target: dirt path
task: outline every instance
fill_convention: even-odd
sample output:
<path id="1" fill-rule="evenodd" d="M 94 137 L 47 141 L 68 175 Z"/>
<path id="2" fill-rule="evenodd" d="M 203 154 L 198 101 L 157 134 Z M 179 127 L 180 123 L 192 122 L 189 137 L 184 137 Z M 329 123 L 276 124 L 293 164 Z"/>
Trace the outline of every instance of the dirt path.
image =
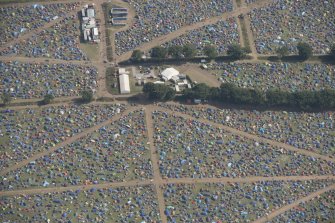
<path id="1" fill-rule="evenodd" d="M 241 46 L 244 47 L 246 46 L 246 44 L 244 40 L 243 32 L 242 31 L 241 21 L 238 17 L 236 20 L 237 22 L 237 26 L 239 37 L 239 41 Z"/>
<path id="2" fill-rule="evenodd" d="M 80 189 L 81 190 L 88 190 L 92 188 L 102 189 L 116 187 L 122 187 L 139 186 L 150 185 L 152 181 L 148 180 L 141 181 L 135 180 L 131 181 L 123 182 L 118 182 L 99 184 L 83 185 L 73 186 L 61 187 L 45 188 L 27 189 L 8 191 L 2 191 L 0 192 L 0 196 L 11 196 L 23 194 L 25 195 L 34 194 L 52 193 L 56 192 L 73 191 Z"/>
<path id="3" fill-rule="evenodd" d="M 307 202 L 317 197 L 326 192 L 333 190 L 335 190 L 335 184 L 332 185 L 327 187 L 310 194 L 307 196 L 297 200 L 294 202 L 290 204 L 276 210 L 268 215 L 257 220 L 252 223 L 264 223 L 287 211 L 288 211 L 297 206 L 301 203 L 303 202 Z"/>
<path id="4" fill-rule="evenodd" d="M 80 3 L 72 12 L 70 12 L 65 16 L 47 23 L 43 26 L 36 29 L 30 31 L 23 35 L 8 42 L 4 44 L 0 47 L 0 51 L 2 51 L 6 49 L 10 46 L 20 42 L 29 38 L 41 32 L 42 31 L 47 29 L 51 27 L 57 23 L 62 21 L 67 18 L 77 14 L 78 13 L 80 8 L 84 3 Z M 31 2 L 30 4 L 32 4 Z"/>
<path id="5" fill-rule="evenodd" d="M 0 61 L 8 62 L 13 61 L 18 61 L 24 63 L 34 63 L 53 64 L 72 64 L 86 66 L 91 66 L 93 65 L 91 61 L 86 61 L 68 60 L 64 60 L 48 58 L 37 57 L 39 58 L 34 57 L 30 57 L 14 56 L 0 56 Z"/>
<path id="6" fill-rule="evenodd" d="M 107 91 L 106 84 L 106 74 L 107 64 L 104 62 L 107 61 L 107 47 L 106 42 L 107 38 L 106 33 L 106 23 L 103 9 L 102 4 L 105 2 L 102 0 L 94 0 L 93 3 L 95 4 L 96 12 L 96 19 L 100 20 L 100 28 L 99 26 L 100 38 L 101 42 L 99 44 L 99 60 L 94 62 L 94 64 L 96 67 L 98 71 L 98 81 L 97 79 L 98 86 L 96 94 L 96 97 L 109 96 L 113 96 Z"/>
<path id="7" fill-rule="evenodd" d="M 335 180 L 335 176 L 331 175 L 320 176 L 316 175 L 312 176 L 286 176 L 264 177 L 253 176 L 249 177 L 241 177 L 234 178 L 230 177 L 210 178 L 184 178 L 168 179 L 164 181 L 164 183 L 169 184 L 184 184 L 205 183 L 251 183 L 263 181 L 293 181 L 322 180 Z"/>
<path id="8" fill-rule="evenodd" d="M 186 184 L 209 183 L 252 183 L 264 181 L 285 181 L 320 180 L 324 180 L 328 179 L 331 180 L 335 180 L 335 176 L 329 175 L 331 176 L 303 176 L 299 177 L 295 176 L 261 177 L 230 178 L 225 177 L 219 178 L 201 178 L 197 179 L 193 178 L 172 178 L 166 179 L 158 183 L 154 179 L 142 180 L 136 180 L 120 182 L 113 182 L 100 184 L 90 185 L 82 185 L 63 187 L 33 188 L 35 189 L 24 189 L 9 191 L 0 191 L 0 196 L 9 196 L 21 194 L 36 194 L 56 192 L 60 192 L 79 189 L 88 190 L 92 188 L 102 188 L 115 187 L 136 186 L 140 186 L 152 184 L 158 185 L 175 184 Z"/>
<path id="9" fill-rule="evenodd" d="M 245 12 L 244 17 L 244 19 L 243 19 L 245 23 L 247 35 L 250 45 L 250 49 L 251 51 L 250 55 L 254 58 L 252 59 L 257 59 L 258 55 L 257 51 L 253 34 L 251 30 L 251 25 L 250 18 Z"/>
<path id="10" fill-rule="evenodd" d="M 206 119 L 200 118 L 195 118 L 189 115 L 182 113 L 163 108 L 161 107 L 155 106 L 155 110 L 157 110 L 165 112 L 182 117 L 189 119 L 196 120 L 213 126 L 219 128 L 221 128 L 236 135 L 242 136 L 246 138 L 254 140 L 260 142 L 267 143 L 273 146 L 286 149 L 287 150 L 291 151 L 305 155 L 310 156 L 328 161 L 333 162 L 335 162 L 335 159 L 331 158 L 327 156 L 306 150 L 297 148 L 287 144 L 268 139 L 261 137 L 232 128 L 227 126 L 212 122 Z"/>
<path id="11" fill-rule="evenodd" d="M 237 9 L 238 8 L 237 4 L 237 0 L 232 0 L 233 6 L 233 10 Z"/>
<path id="12" fill-rule="evenodd" d="M 110 119 L 107 120 L 99 124 L 87 129 L 84 129 L 84 131 L 74 136 L 69 138 L 49 149 L 42 152 L 36 154 L 23 161 L 22 161 L 17 164 L 13 165 L 8 168 L 5 169 L 0 172 L 0 175 L 3 176 L 8 173 L 22 167 L 26 165 L 30 162 L 40 158 L 53 152 L 61 147 L 63 147 L 78 140 L 83 137 L 84 137 L 93 132 L 99 129 L 104 126 L 109 125 L 110 123 L 119 119 L 123 116 L 139 108 L 137 107 L 132 107 L 119 114 L 117 114 Z"/>
<path id="13" fill-rule="evenodd" d="M 41 105 L 25 105 L 9 106 L 4 109 L 19 110 L 29 108 L 33 109 L 31 108 L 40 109 L 50 107 L 63 105 L 65 106 L 69 106 L 74 103 L 70 101 L 54 101 L 54 102 L 49 104 L 40 106 Z M 107 101 L 109 102 L 101 101 L 94 101 L 89 104 L 91 105 L 108 105 L 123 104 L 125 105 L 129 103 L 125 102 L 117 101 Z M 1 112 L 1 107 L 0 110 Z"/>
<path id="14" fill-rule="evenodd" d="M 205 20 L 202 22 L 196 23 L 191 25 L 185 26 L 177 30 L 166 35 L 164 35 L 154 39 L 147 43 L 145 43 L 136 48 L 142 51 L 147 51 L 152 48 L 172 40 L 195 29 L 197 29 L 207 25 L 214 24 L 221 20 L 225 20 L 232 17 L 235 17 L 241 14 L 245 14 L 251 11 L 252 9 L 257 8 L 263 7 L 271 3 L 269 0 L 260 0 L 255 3 L 251 4 L 246 7 L 246 6 L 238 8 L 237 9 L 230 12 L 227 12 L 220 16 L 213 17 Z M 116 58 L 116 62 L 119 62 L 124 61 L 130 58 L 132 53 L 132 51 L 123 54 Z"/>
<path id="15" fill-rule="evenodd" d="M 147 130 L 150 149 L 151 161 L 153 169 L 154 177 L 153 181 L 155 185 L 158 200 L 160 216 L 163 223 L 167 223 L 167 219 L 165 214 L 164 213 L 165 207 L 165 203 L 162 190 L 161 187 L 162 183 L 162 179 L 160 175 L 159 164 L 158 154 L 156 148 L 154 144 L 154 127 L 152 117 L 152 111 L 150 106 L 146 106 L 145 108 L 146 120 Z"/>

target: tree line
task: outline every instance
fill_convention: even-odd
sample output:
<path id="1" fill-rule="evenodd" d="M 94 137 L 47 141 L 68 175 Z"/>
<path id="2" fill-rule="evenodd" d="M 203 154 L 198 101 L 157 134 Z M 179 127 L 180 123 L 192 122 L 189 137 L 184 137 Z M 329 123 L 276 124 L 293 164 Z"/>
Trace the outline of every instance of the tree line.
<path id="1" fill-rule="evenodd" d="M 257 89 L 245 88 L 241 88 L 229 83 L 224 83 L 219 87 L 210 87 L 203 83 L 201 83 L 194 86 L 190 89 L 186 89 L 182 92 L 181 97 L 183 100 L 189 99 L 193 100 L 196 99 L 207 100 L 238 105 L 264 106 L 275 107 L 298 108 L 305 111 L 333 109 L 335 108 L 335 89 L 326 89 L 318 91 L 312 91 L 306 90 L 295 92 L 291 92 L 278 89 L 271 89 L 264 91 Z M 156 85 L 152 83 L 148 83 L 144 85 L 144 92 L 152 99 L 162 101 L 174 100 L 175 96 L 175 91 L 170 87 L 163 85 Z"/>
<path id="2" fill-rule="evenodd" d="M 198 51 L 194 44 L 187 44 L 183 46 L 178 45 L 174 45 L 167 48 L 161 46 L 157 46 L 151 49 L 151 53 L 150 54 L 151 58 L 160 59 L 164 59 L 171 58 L 176 59 L 183 58 L 190 59 L 196 57 Z M 227 55 L 233 59 L 244 59 L 250 50 L 241 46 L 237 44 L 233 44 L 228 47 L 227 51 Z M 210 59 L 214 59 L 218 57 L 217 46 L 208 44 L 204 46 L 202 53 L 206 56 L 206 57 Z M 132 54 L 131 59 L 135 61 L 141 61 L 144 54 L 141 50 L 134 50 Z"/>
<path id="3" fill-rule="evenodd" d="M 150 54 L 151 58 L 160 59 L 175 58 L 173 59 L 184 58 L 189 59 L 194 58 L 197 54 L 197 50 L 194 44 L 187 44 L 183 46 L 178 45 L 174 45 L 167 48 L 161 46 L 157 46 L 151 49 L 151 53 Z M 246 58 L 247 54 L 251 52 L 249 48 L 242 47 L 237 44 L 233 44 L 227 47 L 227 56 L 234 60 L 240 60 Z M 313 56 L 313 49 L 308 43 L 304 42 L 299 42 L 297 45 L 298 53 L 298 57 L 302 60 L 307 60 Z M 208 44 L 204 46 L 202 53 L 209 59 L 214 59 L 218 57 L 217 46 Z M 277 48 L 276 52 L 279 59 L 281 59 L 289 55 L 289 49 L 286 45 L 281 47 Z M 135 61 L 141 61 L 144 54 L 141 50 L 134 50 L 132 54 L 131 59 Z M 329 56 L 335 61 L 335 44 L 333 44 L 330 49 Z"/>

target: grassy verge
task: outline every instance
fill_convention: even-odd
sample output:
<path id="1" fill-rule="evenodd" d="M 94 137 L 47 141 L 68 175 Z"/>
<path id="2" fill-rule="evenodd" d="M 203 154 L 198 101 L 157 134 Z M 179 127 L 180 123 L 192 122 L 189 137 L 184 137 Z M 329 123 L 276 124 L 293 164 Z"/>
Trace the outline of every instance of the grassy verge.
<path id="1" fill-rule="evenodd" d="M 250 49 L 251 49 L 250 44 L 249 38 L 248 37 L 246 24 L 244 18 L 239 17 L 238 19 L 239 19 L 241 27 L 243 40 L 245 45 L 245 48 Z"/>
<path id="2" fill-rule="evenodd" d="M 278 56 L 261 56 L 257 58 L 260 60 L 275 62 L 281 62 L 294 63 L 313 62 L 317 62 L 325 64 L 335 64 L 335 62 L 330 55 L 325 55 L 313 56 L 307 60 L 303 60 L 297 55 L 288 55 L 290 56 L 286 56 L 280 59 Z"/>
<path id="3" fill-rule="evenodd" d="M 143 89 L 143 86 L 139 86 L 135 84 L 137 84 L 136 80 L 132 77 L 130 75 L 129 79 L 130 77 L 130 84 L 131 94 L 137 93 L 141 93 Z"/>
<path id="4" fill-rule="evenodd" d="M 107 50 L 106 48 L 107 54 L 107 59 L 110 63 L 113 59 L 113 51 L 112 49 L 110 36 L 113 35 L 109 32 L 111 32 L 110 30 L 106 29 L 106 42 Z"/>
<path id="5" fill-rule="evenodd" d="M 241 7 L 242 3 L 241 0 L 236 0 L 237 7 Z"/>
<path id="6" fill-rule="evenodd" d="M 115 72 L 115 68 L 111 67 L 110 67 L 106 69 L 106 87 L 108 92 L 114 95 L 118 95 L 120 94 L 118 78 L 114 76 Z M 114 87 L 115 86 L 117 87 Z"/>
<path id="7" fill-rule="evenodd" d="M 99 48 L 98 44 L 82 43 L 81 42 L 80 47 L 85 53 L 91 61 L 95 61 L 99 59 Z"/>

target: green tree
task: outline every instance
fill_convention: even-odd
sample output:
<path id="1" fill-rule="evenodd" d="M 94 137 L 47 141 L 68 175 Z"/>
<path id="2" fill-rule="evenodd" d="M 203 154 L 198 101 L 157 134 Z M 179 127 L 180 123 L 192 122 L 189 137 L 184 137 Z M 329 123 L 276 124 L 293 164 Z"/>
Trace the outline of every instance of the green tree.
<path id="1" fill-rule="evenodd" d="M 53 101 L 54 97 L 52 94 L 46 94 L 44 97 L 43 101 L 41 102 L 44 104 L 49 104 Z"/>
<path id="2" fill-rule="evenodd" d="M 304 90 L 305 91 L 296 92 L 292 94 L 295 100 L 295 104 L 301 109 L 309 111 L 313 108 L 316 108 L 318 104 L 318 99 L 316 93 L 317 92 Z"/>
<path id="3" fill-rule="evenodd" d="M 284 106 L 288 104 L 288 101 L 289 93 L 285 91 L 283 91 L 279 89 L 271 89 L 266 92 L 266 97 L 267 105 L 272 106 Z"/>
<path id="4" fill-rule="evenodd" d="M 167 54 L 167 49 L 164 49 L 166 48 L 159 46 L 154 47 L 151 51 L 151 57 L 153 58 L 157 58 L 162 59 L 166 58 Z"/>
<path id="5" fill-rule="evenodd" d="M 143 92 L 147 94 L 150 99 L 165 101 L 169 100 L 173 100 L 175 96 L 175 91 L 171 88 L 167 86 L 160 84 L 146 83 L 143 87 Z"/>
<path id="6" fill-rule="evenodd" d="M 218 53 L 216 47 L 212 45 L 206 45 L 204 48 L 204 53 L 209 59 L 213 59 L 217 57 L 218 55 Z"/>
<path id="7" fill-rule="evenodd" d="M 193 93 L 194 93 L 192 89 L 186 88 L 185 88 L 182 93 L 183 97 L 186 99 L 191 99 L 195 98 Z"/>
<path id="8" fill-rule="evenodd" d="M 276 51 L 277 55 L 278 55 L 279 59 L 281 59 L 289 54 L 289 50 L 287 46 L 281 46 L 283 47 L 279 47 Z"/>
<path id="9" fill-rule="evenodd" d="M 227 55 L 230 57 L 234 60 L 244 59 L 246 57 L 246 53 L 245 49 L 240 46 L 241 45 L 234 44 L 229 46 L 227 51 Z"/>
<path id="10" fill-rule="evenodd" d="M 12 99 L 10 94 L 5 92 L 3 92 L 2 96 L 1 94 L 1 99 L 3 103 L 5 106 L 9 104 L 10 104 L 10 103 Z"/>
<path id="11" fill-rule="evenodd" d="M 196 99 L 200 99 L 204 100 L 209 99 L 210 95 L 211 89 L 209 86 L 204 83 L 201 83 L 196 85 L 192 88 L 193 94 L 193 98 Z"/>
<path id="12" fill-rule="evenodd" d="M 90 90 L 85 90 L 81 92 L 81 99 L 82 101 L 87 103 L 92 101 L 93 99 L 93 92 Z"/>
<path id="13" fill-rule="evenodd" d="M 131 56 L 131 59 L 135 61 L 140 61 L 142 58 L 144 54 L 141 50 L 134 50 Z"/>
<path id="14" fill-rule="evenodd" d="M 165 86 L 167 87 L 166 92 L 163 98 L 164 101 L 169 101 L 174 99 L 175 97 L 175 92 L 176 94 L 175 90 L 172 89 L 172 88 Z"/>
<path id="15" fill-rule="evenodd" d="M 183 48 L 183 54 L 185 58 L 194 58 L 196 55 L 196 49 L 194 45 L 192 44 L 186 44 L 188 45 L 184 45 Z"/>
<path id="16" fill-rule="evenodd" d="M 312 48 L 309 44 L 304 42 L 299 42 L 301 43 L 298 43 L 297 47 L 299 56 L 301 59 L 306 60 L 310 58 L 313 54 Z"/>
<path id="17" fill-rule="evenodd" d="M 168 53 L 171 57 L 176 58 L 181 58 L 181 56 L 183 52 L 183 47 L 179 45 L 174 45 L 168 48 Z"/>
<path id="18" fill-rule="evenodd" d="M 233 96 L 236 89 L 235 85 L 231 83 L 224 83 L 222 84 L 221 84 L 220 88 L 220 92 L 221 100 L 224 102 L 233 102 Z"/>
<path id="19" fill-rule="evenodd" d="M 210 90 L 210 94 L 209 98 L 212 99 L 216 100 L 220 98 L 220 88 L 215 87 L 211 87 Z"/>
<path id="20" fill-rule="evenodd" d="M 155 90 L 155 84 L 151 82 L 147 82 L 149 83 L 144 84 L 143 88 L 143 92 L 146 94 L 149 94 Z"/>
<path id="21" fill-rule="evenodd" d="M 331 47 L 330 51 L 330 55 L 333 59 L 335 63 L 335 42 Z"/>
<path id="22" fill-rule="evenodd" d="M 318 92 L 317 98 L 318 104 L 319 102 L 319 107 L 322 109 L 331 109 L 335 108 L 335 90 L 331 89 L 325 89 Z"/>

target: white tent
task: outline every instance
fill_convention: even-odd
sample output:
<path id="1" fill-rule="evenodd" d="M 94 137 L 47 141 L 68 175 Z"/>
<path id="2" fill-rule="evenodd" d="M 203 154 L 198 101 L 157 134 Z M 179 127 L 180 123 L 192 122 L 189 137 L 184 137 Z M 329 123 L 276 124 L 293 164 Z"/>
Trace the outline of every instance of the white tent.
<path id="1" fill-rule="evenodd" d="M 167 81 L 171 79 L 172 77 L 177 76 L 179 75 L 179 71 L 174 68 L 170 67 L 172 68 L 168 68 L 164 70 L 161 74 L 162 77 L 164 81 Z"/>
<path id="2" fill-rule="evenodd" d="M 121 94 L 125 94 L 130 93 L 129 75 L 125 74 L 123 74 L 119 76 L 120 88 L 120 92 Z"/>

